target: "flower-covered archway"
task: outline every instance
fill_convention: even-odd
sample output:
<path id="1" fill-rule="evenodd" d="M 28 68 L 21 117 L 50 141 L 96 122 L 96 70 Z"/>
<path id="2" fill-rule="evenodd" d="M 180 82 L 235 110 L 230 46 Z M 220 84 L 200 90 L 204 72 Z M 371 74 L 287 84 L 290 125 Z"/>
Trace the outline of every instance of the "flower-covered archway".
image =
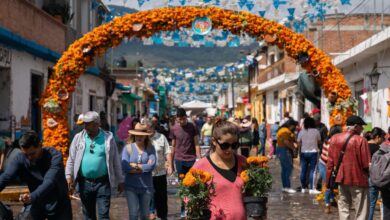
<path id="1" fill-rule="evenodd" d="M 242 31 L 259 40 L 264 40 L 270 44 L 276 44 L 280 49 L 284 48 L 289 56 L 296 59 L 308 73 L 314 75 L 330 101 L 330 124 L 344 124 L 347 116 L 352 115 L 351 99 L 351 92 L 341 72 L 332 63 L 330 57 L 310 43 L 307 39 L 282 25 L 247 12 L 239 12 L 213 7 L 202 8 L 198 7 L 175 7 L 149 10 L 118 17 L 109 23 L 99 26 L 72 44 L 59 60 L 54 68 L 55 72 L 50 79 L 41 101 L 44 111 L 44 146 L 54 146 L 67 156 L 69 142 L 69 130 L 67 119 L 68 97 L 75 89 L 76 81 L 80 75 L 84 73 L 87 67 L 93 60 L 96 55 L 103 56 L 107 49 L 118 46 L 124 37 L 150 37 L 156 32 L 176 30 L 180 28 L 190 28 L 197 17 L 208 17 L 212 22 L 213 29 L 223 29 L 239 35 Z"/>

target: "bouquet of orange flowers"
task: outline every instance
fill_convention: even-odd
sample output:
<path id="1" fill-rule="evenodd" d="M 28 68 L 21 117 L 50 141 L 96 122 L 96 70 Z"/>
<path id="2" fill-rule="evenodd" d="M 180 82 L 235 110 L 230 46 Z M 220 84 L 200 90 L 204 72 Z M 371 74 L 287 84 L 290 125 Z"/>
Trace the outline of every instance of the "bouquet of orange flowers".
<path id="1" fill-rule="evenodd" d="M 267 165 L 268 161 L 268 157 L 264 156 L 257 157 L 253 156 L 247 158 L 247 166 L 245 170 L 241 172 L 240 176 L 244 183 L 244 187 L 243 192 L 246 196 L 263 197 L 269 192 L 272 187 L 272 176 L 270 173 Z"/>
<path id="2" fill-rule="evenodd" d="M 210 216 L 211 214 L 209 207 L 212 198 L 215 194 L 215 185 L 213 181 L 213 177 L 210 173 L 197 169 L 192 168 L 185 176 L 181 176 L 182 180 L 180 184 L 179 195 L 185 205 L 187 213 L 188 219 L 201 219 L 206 216 Z"/>

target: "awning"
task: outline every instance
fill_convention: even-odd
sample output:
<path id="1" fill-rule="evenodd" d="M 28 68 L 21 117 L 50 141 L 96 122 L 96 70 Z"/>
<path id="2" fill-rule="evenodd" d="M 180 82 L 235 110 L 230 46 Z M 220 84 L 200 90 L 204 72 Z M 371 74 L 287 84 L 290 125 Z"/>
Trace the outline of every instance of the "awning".
<path id="1" fill-rule="evenodd" d="M 131 104 L 136 100 L 142 100 L 142 97 L 139 96 L 133 93 L 123 93 L 120 98 L 121 98 L 122 101 L 127 104 Z"/>

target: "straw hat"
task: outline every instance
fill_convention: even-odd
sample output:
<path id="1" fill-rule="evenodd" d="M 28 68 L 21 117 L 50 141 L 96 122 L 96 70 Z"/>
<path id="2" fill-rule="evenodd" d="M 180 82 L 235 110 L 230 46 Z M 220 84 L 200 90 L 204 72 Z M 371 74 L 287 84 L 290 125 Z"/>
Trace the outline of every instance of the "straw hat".
<path id="1" fill-rule="evenodd" d="M 139 123 L 138 122 L 133 130 L 129 130 L 129 134 L 133 135 L 144 136 L 148 136 L 152 135 L 152 131 L 151 133 L 150 130 L 148 126 L 149 125 Z"/>

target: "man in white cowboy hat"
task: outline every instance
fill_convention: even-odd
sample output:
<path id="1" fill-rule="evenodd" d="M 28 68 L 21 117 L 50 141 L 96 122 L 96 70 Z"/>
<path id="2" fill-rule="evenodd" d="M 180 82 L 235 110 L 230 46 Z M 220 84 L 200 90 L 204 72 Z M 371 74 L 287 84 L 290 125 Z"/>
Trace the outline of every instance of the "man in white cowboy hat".
<path id="1" fill-rule="evenodd" d="M 96 219 L 96 203 L 98 208 L 98 219 L 109 219 L 109 215 L 111 192 L 111 187 L 118 187 L 118 192 L 124 192 L 124 178 L 121 169 L 121 164 L 119 155 L 117 151 L 117 147 L 112 133 L 103 130 L 99 128 L 100 122 L 100 117 L 98 113 L 94 111 L 90 111 L 83 114 L 79 121 L 84 124 L 84 130 L 76 134 L 71 144 L 65 172 L 69 188 L 71 192 L 75 190 L 75 185 L 78 184 L 83 213 L 85 220 Z"/>

